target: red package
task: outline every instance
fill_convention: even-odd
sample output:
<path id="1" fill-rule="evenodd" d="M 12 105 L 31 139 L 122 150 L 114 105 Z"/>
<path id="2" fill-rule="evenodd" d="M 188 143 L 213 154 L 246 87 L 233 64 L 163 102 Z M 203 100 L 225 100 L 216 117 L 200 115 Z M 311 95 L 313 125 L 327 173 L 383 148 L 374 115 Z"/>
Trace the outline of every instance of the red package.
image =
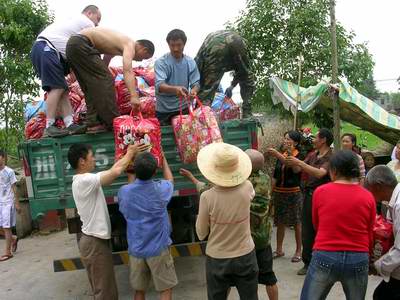
<path id="1" fill-rule="evenodd" d="M 152 153 L 156 159 L 159 167 L 162 167 L 162 163 L 161 132 L 159 121 L 156 118 L 144 119 L 140 113 L 136 116 L 126 115 L 115 118 L 113 122 L 115 143 L 115 161 L 119 160 L 126 152 L 128 145 L 131 144 L 142 143 L 151 145 L 150 153 Z M 132 166 L 127 167 L 131 168 Z"/>
<path id="2" fill-rule="evenodd" d="M 393 225 L 382 216 L 378 214 L 373 230 L 373 247 L 371 255 L 371 260 L 375 261 L 377 260 L 390 250 L 394 243 Z"/>
<path id="3" fill-rule="evenodd" d="M 121 67 L 113 67 L 111 66 L 107 68 L 109 69 L 109 70 L 112 75 L 113 79 L 115 79 L 115 78 L 118 74 L 122 74 L 123 72 L 123 68 Z"/>
<path id="4" fill-rule="evenodd" d="M 116 103 L 119 110 L 120 114 L 124 115 L 125 114 L 129 114 L 132 108 L 131 109 L 130 100 L 130 94 L 123 80 L 116 80 L 115 83 L 116 99 Z"/>
<path id="5" fill-rule="evenodd" d="M 143 97 L 139 98 L 139 99 L 141 103 L 141 111 L 143 118 L 147 119 L 148 118 L 155 118 L 156 116 L 156 101 L 155 97 L 149 96 L 145 97 Z"/>
<path id="6" fill-rule="evenodd" d="M 155 74 L 154 69 L 139 67 L 135 67 L 137 68 L 133 68 L 134 73 L 135 71 L 136 76 L 140 76 L 143 77 L 146 82 L 149 86 L 154 86 L 155 84 Z"/>
<path id="7" fill-rule="evenodd" d="M 73 122 L 76 124 L 83 124 L 86 118 L 87 108 L 86 104 L 85 99 L 83 99 L 79 107 L 75 110 L 73 118 Z"/>
<path id="8" fill-rule="evenodd" d="M 36 116 L 32 118 L 26 123 L 25 128 L 25 135 L 26 139 L 40 139 L 43 135 L 46 125 L 46 114 L 43 112 L 39 112 Z"/>
<path id="9" fill-rule="evenodd" d="M 217 119 L 218 117 L 219 121 L 223 121 L 233 119 L 239 119 L 240 117 L 240 108 L 231 98 L 225 97 L 223 101 L 222 102 L 221 106 L 217 112 L 216 110 Z M 225 104 L 229 104 L 229 107 L 224 109 Z"/>
<path id="10" fill-rule="evenodd" d="M 178 152 L 183 163 L 193 163 L 196 161 L 198 152 L 205 146 L 214 142 L 223 142 L 216 118 L 210 107 L 202 105 L 199 99 L 195 99 L 199 107 L 193 111 L 190 104 L 189 107 L 189 115 L 183 115 L 181 110 L 180 115 L 176 116 L 171 120 Z M 182 101 L 180 106 L 182 109 Z"/>

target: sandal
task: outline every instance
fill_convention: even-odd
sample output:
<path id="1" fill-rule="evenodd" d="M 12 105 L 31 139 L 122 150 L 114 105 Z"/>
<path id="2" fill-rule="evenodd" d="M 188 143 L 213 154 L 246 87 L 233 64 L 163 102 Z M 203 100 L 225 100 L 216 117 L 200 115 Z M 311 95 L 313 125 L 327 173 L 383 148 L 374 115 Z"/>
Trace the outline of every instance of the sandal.
<path id="1" fill-rule="evenodd" d="M 7 255 L 2 255 L 0 258 L 0 262 L 2 262 L 10 259 L 13 258 L 13 255 L 9 255 L 5 254 Z"/>
<path id="2" fill-rule="evenodd" d="M 274 251 L 272 256 L 273 258 L 274 259 L 285 256 L 285 253 L 283 252 L 280 253 L 276 251 Z"/>
<path id="3" fill-rule="evenodd" d="M 298 256 L 294 255 L 291 260 L 292 263 L 297 263 L 301 261 L 302 261 L 302 257 L 300 256 Z"/>
<path id="4" fill-rule="evenodd" d="M 14 254 L 17 250 L 19 238 L 17 236 L 16 239 L 13 240 L 12 245 L 12 249 L 11 249 Z"/>

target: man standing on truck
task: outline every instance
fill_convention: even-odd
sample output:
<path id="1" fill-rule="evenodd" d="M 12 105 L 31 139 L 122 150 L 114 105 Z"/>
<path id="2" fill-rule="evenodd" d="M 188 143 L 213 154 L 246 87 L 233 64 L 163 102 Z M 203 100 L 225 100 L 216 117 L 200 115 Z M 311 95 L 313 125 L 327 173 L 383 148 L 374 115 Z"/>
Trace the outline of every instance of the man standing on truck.
<path id="1" fill-rule="evenodd" d="M 190 57 L 183 53 L 187 38 L 184 32 L 179 29 L 174 29 L 168 33 L 166 40 L 169 46 L 170 52 L 157 59 L 155 63 L 155 69 L 156 81 L 155 85 L 156 105 L 156 115 L 161 125 L 170 125 L 171 118 L 179 114 L 181 105 L 184 113 L 188 113 L 188 103 L 186 100 L 188 96 L 195 97 L 199 89 L 200 75 L 195 61 Z M 182 98 L 182 103 L 179 102 Z"/>
<path id="2" fill-rule="evenodd" d="M 0 149 L 0 226 L 3 230 L 6 242 L 5 254 L 0 257 L 0 262 L 5 261 L 13 257 L 12 251 L 13 252 L 17 251 L 18 238 L 12 234 L 12 227 L 16 227 L 16 210 L 19 214 L 20 210 L 19 201 L 16 186 L 17 179 L 16 179 L 14 171 L 6 165 L 6 155 L 4 151 Z"/>
<path id="3" fill-rule="evenodd" d="M 216 91 L 225 72 L 234 71 L 234 77 L 230 85 L 225 92 L 226 96 L 232 98 L 232 91 L 239 82 L 241 96 L 243 100 L 242 111 L 245 118 L 251 116 L 251 104 L 250 100 L 255 89 L 255 85 L 254 76 L 251 70 L 250 56 L 243 38 L 237 33 L 231 30 L 221 30 L 209 34 L 204 41 L 195 58 L 198 67 L 200 72 L 200 87 L 199 98 L 205 102 L 210 104 L 214 98 Z"/>
<path id="4" fill-rule="evenodd" d="M 111 74 L 108 69 L 108 65 L 113 56 L 122 56 L 123 60 L 123 66 L 124 80 L 131 96 L 131 103 L 134 110 L 140 109 L 140 102 L 136 89 L 135 76 L 132 69 L 132 60 L 139 61 L 151 58 L 154 53 L 154 46 L 152 42 L 147 40 L 141 40 L 135 41 L 128 37 L 120 33 L 104 28 L 91 28 L 82 30 L 79 34 L 71 36 L 67 44 L 66 53 L 68 61 L 85 95 L 87 107 L 86 125 L 87 125 L 87 133 L 96 133 L 112 128 L 114 118 L 120 116 L 115 101 L 115 97 L 114 82 Z M 100 54 L 105 54 L 102 61 Z"/>
<path id="5" fill-rule="evenodd" d="M 68 98 L 68 86 L 65 78 L 70 72 L 66 56 L 66 44 L 71 35 L 79 33 L 83 29 L 97 26 L 101 18 L 101 13 L 97 6 L 89 5 L 83 10 L 81 15 L 74 19 L 62 22 L 56 22 L 50 25 L 41 32 L 34 43 L 31 52 L 31 60 L 35 70 L 39 77 L 42 83 L 42 89 L 48 93 L 47 102 L 46 123 L 45 136 L 56 137 L 65 136 L 69 134 L 76 134 L 84 132 L 85 127 L 73 124 L 72 108 Z M 61 129 L 54 125 L 58 106 L 59 107 L 66 127 L 66 129 Z"/>
<path id="6" fill-rule="evenodd" d="M 109 247 L 109 241 L 111 237 L 111 227 L 109 214 L 102 186 L 110 185 L 117 177 L 121 175 L 133 158 L 140 152 L 146 151 L 149 147 L 148 145 L 129 145 L 125 156 L 114 164 L 111 169 L 97 173 L 93 173 L 96 163 L 93 151 L 90 145 L 82 144 L 73 144 L 68 151 L 68 160 L 72 168 L 76 171 L 76 175 L 73 177 L 72 188 L 73 197 L 82 223 L 82 236 L 79 242 L 79 248 L 82 260 L 87 272 L 94 296 L 96 300 L 118 300 L 118 293 L 115 279 L 111 249 Z"/>

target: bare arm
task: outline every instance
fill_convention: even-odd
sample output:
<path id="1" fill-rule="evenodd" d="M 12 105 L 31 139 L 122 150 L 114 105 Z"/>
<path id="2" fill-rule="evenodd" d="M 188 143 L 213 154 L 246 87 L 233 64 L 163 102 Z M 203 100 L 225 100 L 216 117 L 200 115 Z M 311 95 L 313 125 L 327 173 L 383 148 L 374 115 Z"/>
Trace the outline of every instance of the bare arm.
<path id="1" fill-rule="evenodd" d="M 135 56 L 135 44 L 132 40 L 125 43 L 123 50 L 123 67 L 124 81 L 127 88 L 131 96 L 131 102 L 133 110 L 139 110 L 140 106 L 140 103 L 138 95 L 136 91 L 136 79 L 132 69 L 132 62 Z"/>
<path id="2" fill-rule="evenodd" d="M 165 157 L 163 153 L 163 175 L 164 179 L 169 181 L 173 183 L 174 181 L 173 175 L 170 168 L 166 158 Z"/>
<path id="3" fill-rule="evenodd" d="M 287 165 L 286 159 L 285 156 L 275 149 L 271 148 L 267 150 L 267 154 L 269 154 L 277 158 L 282 164 Z M 291 166 L 295 174 L 301 172 L 301 168 L 298 166 Z"/>
<path id="4" fill-rule="evenodd" d="M 327 175 L 328 173 L 328 171 L 324 168 L 316 168 L 309 165 L 301 161 L 300 167 L 303 171 L 312 176 L 317 178 L 321 178 Z"/>
<path id="5" fill-rule="evenodd" d="M 16 183 L 12 184 L 12 190 L 14 194 L 14 199 L 15 207 L 18 213 L 20 213 L 20 206 L 19 197 L 17 191 Z"/>
<path id="6" fill-rule="evenodd" d="M 129 145 L 127 151 L 127 152 L 124 157 L 116 162 L 109 170 L 102 172 L 101 171 L 100 179 L 100 183 L 102 186 L 106 186 L 111 184 L 116 178 L 122 174 L 129 164 L 139 152 L 141 152 L 146 151 L 149 147 L 149 145 L 147 145 L 141 144 L 143 145 Z"/>
<path id="7" fill-rule="evenodd" d="M 185 87 L 181 86 L 175 86 L 169 85 L 165 83 L 161 83 L 159 87 L 159 91 L 163 93 L 170 94 L 175 94 L 179 97 L 187 97 L 188 93 L 188 91 Z"/>

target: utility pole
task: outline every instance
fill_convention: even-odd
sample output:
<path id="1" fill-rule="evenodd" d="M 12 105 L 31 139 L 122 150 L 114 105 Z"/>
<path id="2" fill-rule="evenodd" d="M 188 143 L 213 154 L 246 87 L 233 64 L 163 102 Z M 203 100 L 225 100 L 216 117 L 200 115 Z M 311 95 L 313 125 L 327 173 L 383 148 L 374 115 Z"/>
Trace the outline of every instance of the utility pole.
<path id="1" fill-rule="evenodd" d="M 332 83 L 334 84 L 338 83 L 338 65 L 337 48 L 336 29 L 335 6 L 335 0 L 330 0 L 330 18 L 331 40 L 331 46 L 332 56 L 331 60 L 332 64 Z M 338 94 L 335 90 L 332 94 L 333 117 L 334 119 L 334 128 L 333 132 L 334 138 L 334 147 L 335 151 L 340 150 L 340 115 L 338 98 Z"/>

